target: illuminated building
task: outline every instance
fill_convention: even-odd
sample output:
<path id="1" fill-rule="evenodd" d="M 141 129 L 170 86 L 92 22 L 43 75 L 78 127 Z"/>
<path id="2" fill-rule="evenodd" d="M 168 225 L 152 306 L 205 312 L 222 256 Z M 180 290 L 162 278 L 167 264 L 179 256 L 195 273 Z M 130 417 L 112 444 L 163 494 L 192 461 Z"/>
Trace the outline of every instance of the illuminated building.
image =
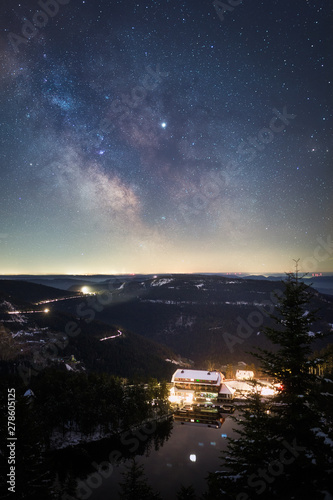
<path id="1" fill-rule="evenodd" d="M 170 391 L 169 402 L 178 403 L 207 402 L 216 403 L 224 378 L 223 374 L 218 371 L 195 370 L 177 369 L 173 375 L 171 381 L 174 384 Z"/>
<path id="2" fill-rule="evenodd" d="M 254 378 L 254 372 L 249 370 L 237 370 L 236 373 L 236 379 L 239 380 L 250 380 Z"/>

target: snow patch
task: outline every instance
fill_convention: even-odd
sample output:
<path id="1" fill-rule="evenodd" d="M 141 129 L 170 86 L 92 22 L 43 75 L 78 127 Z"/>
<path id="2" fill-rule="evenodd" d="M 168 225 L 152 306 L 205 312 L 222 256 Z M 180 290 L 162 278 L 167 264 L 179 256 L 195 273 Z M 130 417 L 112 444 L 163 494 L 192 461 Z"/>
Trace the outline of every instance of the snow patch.
<path id="1" fill-rule="evenodd" d="M 168 283 L 170 283 L 174 280 L 171 278 L 166 278 L 162 279 L 157 279 L 152 281 L 151 286 L 160 286 L 164 285 Z"/>
<path id="2" fill-rule="evenodd" d="M 333 448 L 333 443 L 332 439 L 329 438 L 327 434 L 326 434 L 319 428 L 314 428 L 310 430 L 318 437 L 323 437 L 324 439 L 324 444 L 328 445 Z"/>
<path id="3" fill-rule="evenodd" d="M 3 301 L 0 305 L 1 306 L 5 306 L 7 309 L 7 314 L 11 314 L 14 317 L 10 320 L 4 320 L 4 322 L 11 322 L 20 323 L 22 324 L 27 322 L 27 318 L 22 314 L 18 311 L 16 309 L 9 301 Z"/>
<path id="4" fill-rule="evenodd" d="M 196 289 L 199 289 L 203 287 L 205 285 L 202 283 L 198 284 L 193 285 L 198 288 Z"/>
<path id="5" fill-rule="evenodd" d="M 35 396 L 34 392 L 30 389 L 29 389 L 24 393 L 24 397 L 35 397 Z"/>

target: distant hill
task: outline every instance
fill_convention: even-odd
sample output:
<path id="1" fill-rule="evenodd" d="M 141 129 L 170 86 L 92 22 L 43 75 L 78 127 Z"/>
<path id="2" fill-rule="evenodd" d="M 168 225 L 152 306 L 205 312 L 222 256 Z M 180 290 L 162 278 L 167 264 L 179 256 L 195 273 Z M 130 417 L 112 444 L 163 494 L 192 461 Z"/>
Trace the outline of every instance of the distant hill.
<path id="1" fill-rule="evenodd" d="M 283 286 L 281 278 L 272 281 L 267 279 L 237 278 L 214 275 L 192 275 L 170 274 L 168 275 L 92 277 L 79 283 L 89 288 L 90 295 L 77 294 L 73 291 L 66 292 L 27 282 L 2 283 L 13 296 L 28 297 L 55 296 L 65 299 L 49 304 L 51 313 L 38 319 L 39 326 L 46 321 L 45 326 L 55 328 L 59 333 L 65 324 L 50 324 L 51 319 L 59 321 L 60 313 L 78 323 L 82 331 L 76 340 L 72 339 L 66 353 L 75 348 L 75 353 L 94 370 L 106 366 L 122 373 L 146 372 L 150 373 L 169 372 L 170 364 L 165 364 L 165 359 L 191 359 L 197 367 L 219 366 L 242 361 L 251 363 L 253 359 L 249 353 L 255 347 L 272 348 L 262 331 L 263 326 L 273 325 L 269 315 L 273 310 L 276 301 L 275 294 L 282 292 Z M 319 318 L 312 331 L 331 332 L 333 327 L 333 297 L 321 294 L 314 290 L 313 308 L 319 310 Z M 98 336 L 107 336 L 107 331 L 116 332 L 117 328 L 126 332 L 125 336 L 99 343 Z M 324 348 L 328 340 L 316 343 L 316 349 Z"/>
<path id="2" fill-rule="evenodd" d="M 123 328 L 119 332 L 119 327 L 92 320 L 88 322 L 74 314 L 56 310 L 61 302 L 52 302 L 48 314 L 43 308 L 34 306 L 33 301 L 38 300 L 63 297 L 64 294 L 55 289 L 26 282 L 11 282 L 10 284 L 0 281 L 0 358 L 5 364 L 11 361 L 37 373 L 45 365 L 65 365 L 74 356 L 76 361 L 72 368 L 91 370 L 99 372 L 106 372 L 116 375 L 133 379 L 144 379 L 151 377 L 170 379 L 175 367 L 171 360 L 175 360 L 176 356 L 171 349 Z M 75 331 L 75 336 L 66 336 L 66 332 Z M 29 296 L 33 297 L 31 304 L 26 300 Z M 79 304 L 82 297 L 73 301 Z M 73 299 L 66 302 L 71 305 Z M 73 294 L 66 292 L 69 297 Z M 107 337 L 112 337 L 103 341 Z"/>
<path id="3" fill-rule="evenodd" d="M 309 275 L 311 276 L 306 276 L 303 280 L 306 284 L 310 285 L 318 291 L 324 294 L 328 294 L 333 296 L 333 275 L 315 276 L 317 275 L 313 276 Z M 247 279 L 258 280 L 281 281 L 281 276 L 270 276 L 268 277 L 264 276 L 250 275 L 245 277 Z"/>
<path id="4" fill-rule="evenodd" d="M 34 303 L 44 300 L 52 300 L 75 295 L 79 295 L 77 292 L 77 294 L 66 291 L 61 291 L 56 288 L 39 284 L 32 283 L 24 280 L 10 280 L 0 279 L 0 293 L 14 300 L 16 300 Z"/>
<path id="5" fill-rule="evenodd" d="M 12 280 L 28 281 L 34 283 L 41 284 L 63 290 L 79 291 L 84 286 L 100 286 L 103 284 L 108 287 L 111 283 L 138 282 L 152 279 L 154 275 L 145 275 L 137 274 L 135 275 L 53 275 L 33 276 L 29 275 L 13 276 L 3 276 L 3 279 Z M 268 281 L 280 281 L 285 278 L 285 274 L 267 275 L 247 275 L 242 272 L 242 276 L 229 274 L 217 273 L 198 273 L 193 275 L 184 275 L 189 277 L 192 276 L 214 277 L 219 278 L 221 277 L 229 279 L 261 280 Z M 323 275 L 316 275 L 314 272 L 314 277 L 310 274 L 303 279 L 307 283 L 312 283 L 313 288 L 322 293 L 333 295 L 333 275 L 328 273 L 323 273 Z M 173 275 L 181 278 L 184 274 Z M 160 273 L 159 277 L 168 276 Z"/>
<path id="6" fill-rule="evenodd" d="M 110 324 L 117 324 L 134 332 L 165 345 L 181 356 L 191 359 L 198 365 L 205 365 L 208 361 L 216 365 L 243 360 L 250 363 L 252 359 L 248 352 L 254 347 L 269 348 L 270 344 L 266 338 L 260 331 L 263 326 L 272 324 L 267 312 L 272 312 L 275 300 L 274 293 L 281 293 L 283 286 L 281 280 L 276 281 L 225 277 L 212 275 L 162 275 L 157 277 L 131 278 L 94 284 L 94 292 L 101 293 L 107 291 L 112 297 L 112 302 L 95 314 L 97 318 Z M 333 298 L 321 295 L 316 291 L 312 307 L 320 309 L 320 320 L 314 325 L 315 331 L 330 331 L 333 320 Z M 82 317 L 89 317 L 89 305 L 81 308 Z M 75 307 L 73 302 L 59 305 L 68 311 Z"/>

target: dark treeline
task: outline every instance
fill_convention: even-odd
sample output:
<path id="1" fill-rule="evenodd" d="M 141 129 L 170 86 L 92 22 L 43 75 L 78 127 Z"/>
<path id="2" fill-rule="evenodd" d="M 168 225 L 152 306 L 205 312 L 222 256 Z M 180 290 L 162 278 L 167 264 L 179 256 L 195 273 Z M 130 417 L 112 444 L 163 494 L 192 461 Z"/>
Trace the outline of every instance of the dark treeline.
<path id="1" fill-rule="evenodd" d="M 309 306 L 313 292 L 299 277 L 296 265 L 296 272 L 287 275 L 284 292 L 280 298 L 272 318 L 274 325 L 263 330 L 268 339 L 276 346 L 276 350 L 258 349 L 253 353 L 260 363 L 262 372 L 280 382 L 279 390 L 273 398 L 263 400 L 256 390 L 249 396 L 247 406 L 241 409 L 237 418 L 237 438 L 229 438 L 227 451 L 223 453 L 220 472 L 210 474 L 208 480 L 209 490 L 205 498 L 212 500 L 253 500 L 259 498 L 263 500 L 270 500 L 310 498 L 314 500 L 321 500 L 332 498 L 333 461 L 332 456 L 333 445 L 332 376 L 332 349 L 328 348 L 315 355 L 313 345 L 317 338 L 328 336 L 330 332 L 322 333 L 313 331 L 318 312 Z M 259 385 L 254 381 L 254 390 Z"/>
<path id="2" fill-rule="evenodd" d="M 6 448 L 7 426 L 7 396 L 9 388 L 15 388 L 15 418 L 16 456 L 15 460 L 16 482 L 15 498 L 29 499 L 62 498 L 58 493 L 52 493 L 52 486 L 55 480 L 55 471 L 52 466 L 53 448 L 79 443 L 85 440 L 106 438 L 108 436 L 118 436 L 124 431 L 138 428 L 146 422 L 153 422 L 169 413 L 166 382 L 158 383 L 156 379 L 150 379 L 146 385 L 128 385 L 124 379 L 105 374 L 60 371 L 55 368 L 42 370 L 37 376 L 31 378 L 28 395 L 27 388 L 19 376 L 8 374 L 1 378 L 0 429 L 2 438 L 1 447 L 1 477 L 5 479 L 8 471 L 8 452 Z M 70 474 L 71 482 L 67 491 L 75 492 L 75 481 Z M 7 491 L 9 497 L 12 493 L 8 491 L 9 484 L 5 484 L 2 491 Z"/>
<path id="3" fill-rule="evenodd" d="M 62 365 L 74 355 L 75 359 L 90 372 L 106 373 L 128 378 L 137 383 L 145 380 L 150 377 L 170 380 L 175 366 L 165 359 L 175 359 L 175 354 L 168 348 L 148 339 L 123 329 L 121 336 L 105 342 L 100 342 L 101 338 L 118 334 L 118 328 L 95 321 L 88 324 L 82 320 L 76 320 L 74 316 L 57 311 L 51 311 L 47 314 L 38 316 L 38 321 L 29 317 L 24 327 L 27 331 L 36 329 L 42 332 L 39 336 L 36 343 L 23 343 L 20 337 L 14 339 L 9 329 L 1 324 L 1 313 L 0 317 L 0 374 L 17 371 L 26 384 L 46 367 Z M 66 335 L 67 325 L 75 325 L 75 336 Z M 13 323 L 11 327 L 13 334 L 22 329 L 22 325 Z"/>
<path id="4" fill-rule="evenodd" d="M 158 414 L 169 412 L 167 398 L 168 392 L 166 382 L 158 383 L 156 379 L 150 379 L 147 384 L 131 385 L 125 384 L 124 379 L 106 374 L 60 371 L 55 368 L 44 369 L 38 376 L 31 378 L 29 389 L 33 392 L 21 399 L 27 388 L 18 377 L 3 377 L 1 382 L 3 399 L 2 404 L 5 411 L 7 388 L 11 385 L 16 388 L 16 394 L 24 408 L 24 416 L 34 418 L 38 421 L 40 434 L 46 449 L 50 448 L 53 434 L 57 432 L 63 436 L 68 433 L 79 433 L 82 437 L 91 435 L 95 432 L 105 435 L 140 423 L 144 420 L 158 416 L 155 411 L 158 406 Z M 152 399 L 158 400 L 158 405 L 152 405 Z"/>

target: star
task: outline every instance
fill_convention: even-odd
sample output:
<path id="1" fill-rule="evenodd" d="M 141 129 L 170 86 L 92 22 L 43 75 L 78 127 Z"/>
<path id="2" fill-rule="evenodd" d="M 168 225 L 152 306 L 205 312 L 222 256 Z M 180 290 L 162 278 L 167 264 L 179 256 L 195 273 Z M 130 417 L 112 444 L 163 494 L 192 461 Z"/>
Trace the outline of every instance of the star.
<path id="1" fill-rule="evenodd" d="M 3 110 L 0 126 L 2 193 L 0 198 L 1 234 L 11 233 L 13 245 L 1 259 L 0 272 L 68 272 L 82 250 L 87 273 L 100 271 L 111 263 L 115 269 L 156 273 L 233 269 L 242 265 L 241 271 L 257 271 L 262 263 L 276 271 L 288 268 L 287 255 L 298 255 L 309 263 L 317 245 L 315 234 L 330 234 L 329 218 L 321 215 L 332 211 L 328 194 L 331 183 L 330 148 L 332 127 L 330 101 L 330 68 L 326 65 L 329 55 L 328 6 L 316 11 L 316 30 L 309 29 L 303 45 L 303 26 L 313 26 L 313 10 L 300 8 L 302 0 L 293 1 L 285 12 L 273 1 L 267 8 L 242 4 L 235 8 L 217 11 L 212 2 L 192 1 L 190 10 L 181 2 L 179 14 L 169 2 L 130 3 L 80 0 L 83 10 L 59 1 L 44 3 L 45 9 L 27 11 L 20 1 L 14 9 L 4 2 L 5 43 L 1 45 Z M 294 243 L 295 234 L 303 234 L 306 228 L 308 240 L 298 249 Z M 255 29 L 248 22 L 249 17 L 257 19 Z M 284 25 L 290 34 L 287 41 L 283 36 Z M 327 270 L 333 263 L 327 259 L 323 264 Z M 172 41 L 166 34 L 172 29 Z M 67 247 L 59 253 L 59 244 Z"/>

